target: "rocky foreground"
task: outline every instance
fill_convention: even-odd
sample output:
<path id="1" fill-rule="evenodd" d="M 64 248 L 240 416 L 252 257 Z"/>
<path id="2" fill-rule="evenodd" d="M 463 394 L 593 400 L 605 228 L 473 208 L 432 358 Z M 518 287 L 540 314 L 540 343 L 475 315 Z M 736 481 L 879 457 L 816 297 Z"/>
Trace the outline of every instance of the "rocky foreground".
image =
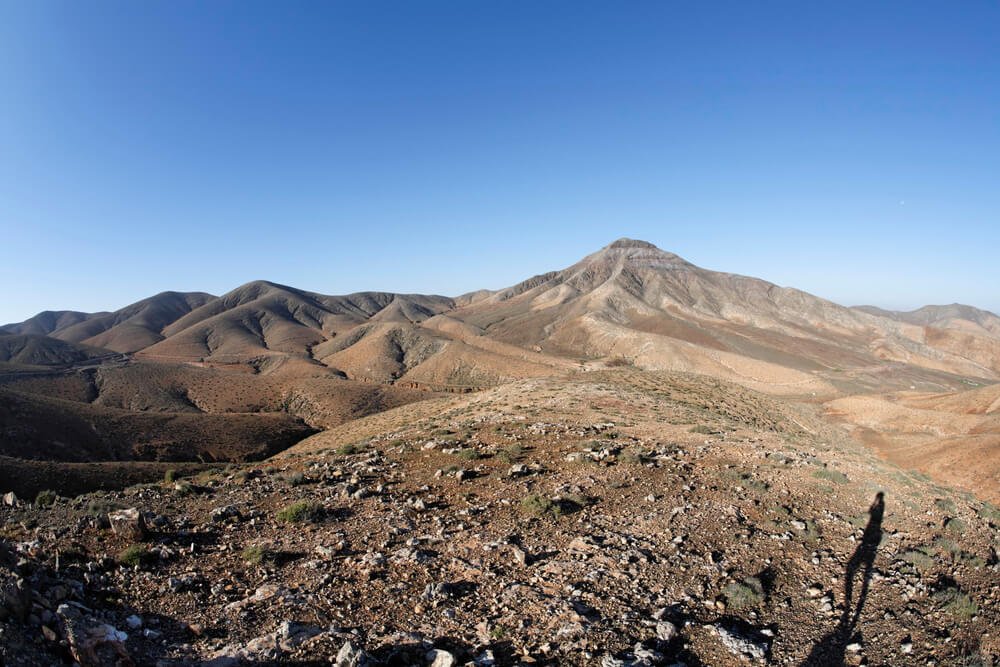
<path id="1" fill-rule="evenodd" d="M 239 665 L 243 664 L 446 665 L 994 665 L 1000 660 L 999 510 L 909 472 L 883 464 L 802 407 L 792 407 L 726 384 L 687 376 L 622 372 L 573 379 L 524 381 L 480 393 L 408 405 L 319 435 L 258 467 L 227 467 L 110 493 L 63 498 L 42 494 L 30 503 L 8 495 L 0 511 L 0 665 Z"/>

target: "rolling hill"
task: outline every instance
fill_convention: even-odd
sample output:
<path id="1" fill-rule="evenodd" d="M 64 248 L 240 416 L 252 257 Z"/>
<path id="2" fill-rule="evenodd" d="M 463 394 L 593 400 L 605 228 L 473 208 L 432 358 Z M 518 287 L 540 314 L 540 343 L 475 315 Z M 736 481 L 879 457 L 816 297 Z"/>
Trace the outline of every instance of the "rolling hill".
<path id="1" fill-rule="evenodd" d="M 9 335 L 0 335 L 0 366 L 7 368 L 14 367 L 41 367 L 62 366 L 90 362 L 117 356 L 107 350 L 68 342 L 36 334 L 13 334 Z"/>
<path id="2" fill-rule="evenodd" d="M 894 444 L 881 450 L 886 457 L 915 456 L 915 465 L 980 488 L 996 475 L 988 465 L 980 475 L 959 475 L 951 453 L 968 445 L 994 459 L 991 423 L 947 433 L 932 448 L 918 424 L 947 421 L 957 405 L 984 401 L 966 391 L 1000 381 L 1000 317 L 966 305 L 930 306 L 906 314 L 869 307 L 848 308 L 804 292 L 756 278 L 704 269 L 644 241 L 620 239 L 566 268 L 544 273 L 502 290 L 481 290 L 456 297 L 370 292 L 331 296 L 261 280 L 247 283 L 217 298 L 205 293 L 164 292 L 111 313 L 49 312 L 4 328 L 0 358 L 7 368 L 55 368 L 95 362 L 115 352 L 128 353 L 130 360 L 91 374 L 58 371 L 7 386 L 33 395 L 87 402 L 92 409 L 123 410 L 147 420 L 149 414 L 285 413 L 323 429 L 426 396 L 431 392 L 469 392 L 527 378 L 559 377 L 623 366 L 650 371 L 679 371 L 711 376 L 775 396 L 826 406 L 825 413 L 853 428 L 870 446 L 891 442 L 870 436 L 881 429 Z M 896 397 L 906 394 L 948 397 L 907 406 Z M 901 427 L 900 414 L 917 426 Z"/>

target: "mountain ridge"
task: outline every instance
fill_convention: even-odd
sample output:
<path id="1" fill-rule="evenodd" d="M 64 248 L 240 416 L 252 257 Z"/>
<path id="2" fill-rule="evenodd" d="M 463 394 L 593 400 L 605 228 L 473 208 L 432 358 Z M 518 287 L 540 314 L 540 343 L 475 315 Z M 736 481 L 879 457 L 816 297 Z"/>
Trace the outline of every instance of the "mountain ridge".
<path id="1" fill-rule="evenodd" d="M 867 307 L 846 307 L 797 289 L 748 276 L 704 269 L 647 241 L 621 237 L 564 269 L 546 272 L 499 290 L 480 290 L 455 297 L 384 292 L 325 295 L 265 280 L 250 281 L 218 297 L 204 293 L 163 292 L 110 313 L 44 311 L 27 321 L 3 326 L 5 332 L 41 331 L 53 338 L 153 359 L 246 363 L 262 358 L 289 355 L 302 363 L 320 365 L 333 355 L 362 377 L 361 353 L 345 355 L 344 336 L 360 327 L 381 323 L 393 326 L 370 329 L 390 338 L 373 346 L 369 335 L 356 330 L 352 340 L 390 356 L 425 362 L 438 354 L 452 354 L 457 344 L 482 347 L 481 338 L 552 357 L 577 358 L 625 357 L 643 367 L 707 372 L 762 388 L 770 376 L 782 376 L 771 385 L 812 387 L 811 391 L 831 391 L 829 381 L 814 376 L 825 369 L 894 363 L 989 380 L 1000 379 L 1000 317 L 968 305 L 929 306 L 907 314 Z M 399 381 L 417 368 L 394 359 L 369 379 Z M 445 315 L 452 324 L 439 328 L 435 319 Z M 421 351 L 411 356 L 405 347 L 419 344 Z M 500 377 L 490 370 L 482 376 Z"/>

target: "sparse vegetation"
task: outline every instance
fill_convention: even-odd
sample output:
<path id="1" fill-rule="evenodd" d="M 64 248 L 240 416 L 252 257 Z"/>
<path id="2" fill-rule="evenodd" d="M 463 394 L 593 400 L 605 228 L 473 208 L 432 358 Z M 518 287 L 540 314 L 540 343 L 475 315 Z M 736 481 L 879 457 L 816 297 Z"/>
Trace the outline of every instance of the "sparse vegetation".
<path id="1" fill-rule="evenodd" d="M 590 372 L 571 379 L 543 378 L 485 390 L 473 397 L 430 395 L 429 400 L 337 428 L 297 449 L 201 478 L 205 465 L 150 465 L 143 486 L 59 503 L 49 512 L 19 503 L 0 531 L 5 543 L 43 542 L 39 565 L 51 572 L 54 552 L 62 555 L 58 577 L 76 578 L 109 553 L 123 565 L 112 570 L 115 597 L 107 602 L 89 585 L 84 600 L 95 608 L 95 617 L 122 628 L 128 613 L 169 614 L 208 628 L 206 634 L 183 633 L 191 659 L 213 659 L 222 646 L 275 636 L 272 607 L 297 624 L 318 622 L 323 636 L 281 657 L 327 660 L 347 639 L 324 630 L 348 600 L 362 600 L 351 611 L 350 625 L 365 635 L 369 651 L 409 628 L 415 612 L 431 628 L 450 609 L 461 610 L 455 621 L 482 620 L 481 633 L 516 646 L 553 644 L 542 661 L 572 665 L 576 656 L 551 639 L 555 625 L 519 623 L 518 618 L 542 619 L 557 596 L 573 606 L 558 609 L 602 626 L 585 637 L 597 661 L 608 652 L 624 659 L 629 647 L 666 629 L 644 624 L 653 615 L 676 622 L 687 656 L 713 665 L 727 660 L 713 630 L 684 632 L 682 619 L 690 613 L 697 623 L 746 624 L 747 638 L 767 642 L 749 629 L 772 628 L 782 639 L 771 647 L 772 662 L 799 662 L 841 619 L 852 554 L 875 555 L 876 577 L 863 597 L 858 571 L 849 614 L 862 609 L 866 657 L 874 664 L 896 664 L 907 641 L 919 660 L 952 665 L 958 634 L 973 626 L 965 620 L 978 612 L 983 628 L 997 619 L 997 606 L 989 595 L 996 542 L 980 503 L 900 475 L 803 411 L 796 414 L 816 435 L 774 430 L 771 403 L 746 403 L 740 390 L 670 373 Z M 103 514 L 112 502 L 143 512 L 151 538 L 133 532 L 125 514 L 109 523 L 79 519 L 85 508 Z M 151 664 L 183 637 L 167 624 L 162 641 L 133 641 L 137 664 Z M 875 491 L 886 493 L 885 546 L 873 549 L 868 508 Z M 246 625 L 225 640 L 210 629 L 221 614 Z M 196 493 L 181 499 L 171 488 L 190 479 Z M 969 524 L 961 537 L 944 519 L 959 516 Z M 443 619 L 434 636 L 444 637 L 456 627 Z M 931 597 L 947 581 L 963 590 Z M 417 645 L 410 659 L 425 663 L 426 645 Z M 680 659 L 681 643 L 669 645 L 667 661 Z M 957 639 L 933 643 L 942 627 Z M 512 395 L 536 410 L 510 408 Z M 151 584 L 163 602 L 149 607 Z M 84 556 L 71 563 L 69 555 L 77 543 Z M 464 658 L 479 647 L 455 645 Z M 166 484 L 170 466 L 184 473 Z M 107 505 L 87 505 L 95 497 L 110 499 Z M 802 642 L 787 654 L 789 637 Z M 686 610 L 669 607 L 683 597 Z M 430 431 L 455 431 L 432 439 Z"/>
<path id="2" fill-rule="evenodd" d="M 755 577 L 747 577 L 739 582 L 734 582 L 727 585 L 723 591 L 728 606 L 734 609 L 743 609 L 761 604 L 765 599 L 764 589 L 761 581 Z"/>
<path id="3" fill-rule="evenodd" d="M 245 548 L 241 554 L 243 559 L 248 563 L 253 565 L 272 564 L 277 561 L 277 553 L 267 546 L 263 545 L 252 545 Z"/>
<path id="4" fill-rule="evenodd" d="M 133 544 L 119 552 L 117 556 L 118 563 L 131 567 L 139 566 L 149 558 L 149 553 L 145 544 Z"/>
<path id="5" fill-rule="evenodd" d="M 50 507 L 57 501 L 58 496 L 54 491 L 48 490 L 43 490 L 38 493 L 35 498 L 35 505 L 42 507 Z"/>
<path id="6" fill-rule="evenodd" d="M 322 514 L 322 510 L 321 506 L 314 502 L 303 500 L 290 504 L 278 512 L 276 516 L 279 520 L 290 523 L 296 523 L 313 522 L 318 520 Z"/>
<path id="7" fill-rule="evenodd" d="M 961 535 L 966 532 L 968 525 L 964 520 L 956 517 L 953 517 L 946 520 L 943 527 L 949 532 L 955 535 Z"/>
<path id="8" fill-rule="evenodd" d="M 979 510 L 979 515 L 991 522 L 1000 523 L 1000 509 L 988 503 L 984 503 L 982 507 Z"/>
<path id="9" fill-rule="evenodd" d="M 617 458 L 620 463 L 631 465 L 642 465 L 646 463 L 645 455 L 641 451 L 634 449 L 629 449 L 620 453 Z"/>
<path id="10" fill-rule="evenodd" d="M 104 498 L 95 498 L 88 501 L 85 509 L 86 513 L 91 516 L 101 516 L 115 510 L 120 509 L 120 504 L 111 502 Z"/>
<path id="11" fill-rule="evenodd" d="M 357 443 L 349 443 L 339 446 L 336 450 L 336 454 L 343 456 L 353 455 L 359 453 L 362 449 L 361 445 Z"/>
<path id="12" fill-rule="evenodd" d="M 174 483 L 173 489 L 176 494 L 180 496 L 187 496 L 193 494 L 195 491 L 195 487 L 189 482 L 185 480 L 181 480 Z"/>
<path id="13" fill-rule="evenodd" d="M 949 499 L 939 498 L 934 501 L 935 506 L 940 510 L 946 513 L 952 513 L 956 512 L 956 506 L 954 502 Z"/>
<path id="14" fill-rule="evenodd" d="M 956 587 L 950 586 L 934 593 L 932 597 L 934 601 L 942 605 L 942 609 L 948 613 L 958 618 L 967 619 L 974 617 L 979 613 L 979 606 L 970 596 Z"/>
<path id="15" fill-rule="evenodd" d="M 549 516 L 555 518 L 562 515 L 562 509 L 559 505 L 551 499 L 540 494 L 531 494 L 522 499 L 521 504 L 522 510 L 531 515 L 542 517 Z"/>
<path id="16" fill-rule="evenodd" d="M 510 466 L 520 460 L 524 453 L 524 449 L 520 444 L 515 444 L 501 449 L 497 454 L 497 458 L 504 463 Z"/>
<path id="17" fill-rule="evenodd" d="M 846 484 L 850 479 L 843 473 L 834 469 L 828 468 L 822 468 L 814 472 L 814 477 L 838 484 Z"/>
<path id="18" fill-rule="evenodd" d="M 734 485 L 762 493 L 768 490 L 768 484 L 756 478 L 752 473 L 733 470 L 726 470 L 719 476 Z"/>
<path id="19" fill-rule="evenodd" d="M 935 562 L 928 548 L 924 547 L 906 551 L 901 556 L 902 560 L 906 561 L 922 572 L 929 572 L 934 566 Z"/>
<path id="20" fill-rule="evenodd" d="M 950 539 L 943 537 L 938 537 L 933 540 L 933 547 L 942 555 L 954 556 L 960 553 L 961 550 L 957 544 Z"/>
<path id="21" fill-rule="evenodd" d="M 176 470 L 172 469 L 167 469 L 164 474 L 164 481 L 166 484 L 170 484 L 174 482 L 177 478 L 177 474 Z"/>
<path id="22" fill-rule="evenodd" d="M 288 474 L 284 478 L 286 483 L 290 486 L 294 487 L 302 485 L 306 483 L 306 479 L 305 475 L 301 472 L 296 471 Z"/>

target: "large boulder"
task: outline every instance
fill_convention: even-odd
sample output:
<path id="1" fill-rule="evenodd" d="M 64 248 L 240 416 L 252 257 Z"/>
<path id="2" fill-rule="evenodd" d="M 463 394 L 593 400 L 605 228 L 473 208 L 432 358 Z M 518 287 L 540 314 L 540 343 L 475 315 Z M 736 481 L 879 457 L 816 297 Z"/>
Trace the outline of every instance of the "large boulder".
<path id="1" fill-rule="evenodd" d="M 0 573 L 0 621 L 11 619 L 23 621 L 26 617 L 30 608 L 30 597 L 20 578 L 8 573 Z"/>
<path id="2" fill-rule="evenodd" d="M 114 511 L 108 514 L 108 518 L 112 529 L 117 535 L 133 540 L 142 540 L 146 538 L 147 534 L 147 527 L 141 512 L 136 508 L 131 508 Z"/>

